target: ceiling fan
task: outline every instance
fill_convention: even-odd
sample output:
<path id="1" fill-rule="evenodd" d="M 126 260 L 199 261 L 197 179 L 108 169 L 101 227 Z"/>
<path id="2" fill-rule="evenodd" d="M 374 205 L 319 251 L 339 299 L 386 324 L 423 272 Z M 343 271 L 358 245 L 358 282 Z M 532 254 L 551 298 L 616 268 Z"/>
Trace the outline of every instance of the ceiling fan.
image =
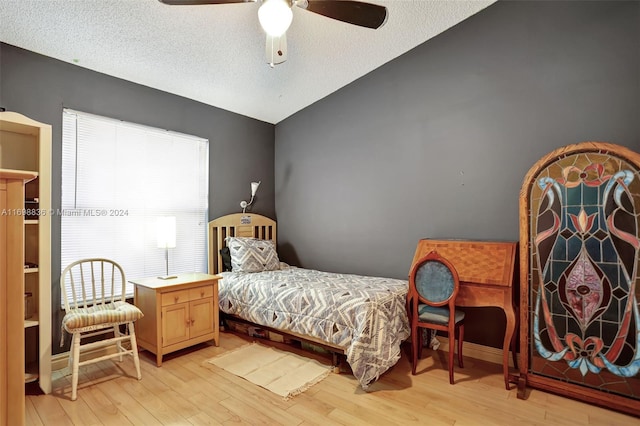
<path id="1" fill-rule="evenodd" d="M 259 7 L 258 15 L 260 23 L 267 35 L 266 46 L 266 58 L 271 67 L 286 61 L 287 57 L 286 31 L 290 26 L 293 16 L 291 8 L 296 6 L 314 13 L 340 21 L 359 26 L 374 29 L 380 28 L 387 21 L 387 11 L 386 7 L 374 4 L 357 1 L 345 0 L 158 0 L 169 5 L 207 5 L 254 2 L 259 1 L 263 4 Z"/>

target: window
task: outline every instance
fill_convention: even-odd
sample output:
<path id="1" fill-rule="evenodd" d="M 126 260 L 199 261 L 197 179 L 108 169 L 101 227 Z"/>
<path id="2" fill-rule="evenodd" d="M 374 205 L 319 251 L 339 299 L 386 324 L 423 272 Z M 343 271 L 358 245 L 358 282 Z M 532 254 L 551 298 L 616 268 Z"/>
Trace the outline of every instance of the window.
<path id="1" fill-rule="evenodd" d="M 61 210 L 53 213 L 61 216 L 61 269 L 79 259 L 95 257 L 109 258 L 119 263 L 124 269 L 127 280 L 145 277 L 186 272 L 206 272 L 206 234 L 208 195 L 208 140 L 66 109 L 63 113 L 62 176 L 62 199 Z M 165 254 L 167 249 L 158 247 L 157 222 L 160 217 L 175 217 L 176 239 L 175 248 L 168 249 L 168 273 L 166 269 Z M 133 288 L 128 288 L 127 292 L 133 295 Z"/>

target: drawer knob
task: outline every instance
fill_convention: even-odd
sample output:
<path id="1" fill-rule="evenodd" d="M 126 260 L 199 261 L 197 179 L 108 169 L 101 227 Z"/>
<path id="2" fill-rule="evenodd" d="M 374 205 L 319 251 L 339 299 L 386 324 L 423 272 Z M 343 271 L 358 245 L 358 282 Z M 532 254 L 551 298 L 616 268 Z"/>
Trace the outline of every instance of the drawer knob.
<path id="1" fill-rule="evenodd" d="M 205 293 L 204 290 L 201 290 L 201 294 L 200 292 L 201 297 L 204 297 Z"/>
<path id="2" fill-rule="evenodd" d="M 179 296 L 175 296 L 174 299 L 174 303 L 177 303 L 179 299 Z"/>

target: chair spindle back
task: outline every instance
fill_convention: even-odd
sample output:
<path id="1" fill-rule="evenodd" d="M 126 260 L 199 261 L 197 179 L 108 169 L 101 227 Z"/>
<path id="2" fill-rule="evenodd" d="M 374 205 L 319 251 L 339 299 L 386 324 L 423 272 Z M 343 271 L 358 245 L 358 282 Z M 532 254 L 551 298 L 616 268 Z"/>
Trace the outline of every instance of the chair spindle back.
<path id="1" fill-rule="evenodd" d="M 66 311 L 71 309 L 84 308 L 94 305 L 108 304 L 120 300 L 125 302 L 126 286 L 126 280 L 122 267 L 117 263 L 111 260 L 102 258 L 92 258 L 73 262 L 65 268 L 61 276 L 61 290 Z"/>

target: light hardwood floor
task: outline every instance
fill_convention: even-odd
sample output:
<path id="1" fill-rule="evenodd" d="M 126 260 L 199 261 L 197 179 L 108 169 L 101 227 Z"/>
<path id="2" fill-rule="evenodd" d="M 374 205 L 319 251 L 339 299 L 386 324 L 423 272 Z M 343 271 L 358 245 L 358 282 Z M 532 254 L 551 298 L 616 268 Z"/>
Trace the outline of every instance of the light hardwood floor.
<path id="1" fill-rule="evenodd" d="M 135 380 L 133 363 L 129 358 L 120 363 L 109 360 L 81 368 L 77 401 L 70 401 L 70 377 L 64 375 L 64 370 L 54 372 L 52 395 L 27 395 L 26 404 L 27 425 L 204 425 L 212 424 L 291 425 L 404 425 L 408 424 L 443 425 L 640 425 L 640 420 L 626 415 L 538 390 L 529 390 L 527 400 L 517 400 L 515 389 L 505 390 L 500 365 L 465 357 L 463 369 L 455 368 L 455 385 L 449 385 L 446 367 L 446 352 L 425 350 L 416 376 L 411 375 L 410 362 L 405 351 L 399 362 L 365 393 L 351 374 L 333 374 L 303 393 L 286 402 L 280 397 L 207 363 L 207 359 L 247 343 L 250 339 L 230 333 L 221 333 L 221 347 L 205 344 L 166 356 L 161 368 L 155 367 L 155 357 L 145 351 L 141 352 L 142 381 Z M 330 365 L 330 359 L 315 357 Z M 309 355 L 307 351 L 297 351 Z"/>

